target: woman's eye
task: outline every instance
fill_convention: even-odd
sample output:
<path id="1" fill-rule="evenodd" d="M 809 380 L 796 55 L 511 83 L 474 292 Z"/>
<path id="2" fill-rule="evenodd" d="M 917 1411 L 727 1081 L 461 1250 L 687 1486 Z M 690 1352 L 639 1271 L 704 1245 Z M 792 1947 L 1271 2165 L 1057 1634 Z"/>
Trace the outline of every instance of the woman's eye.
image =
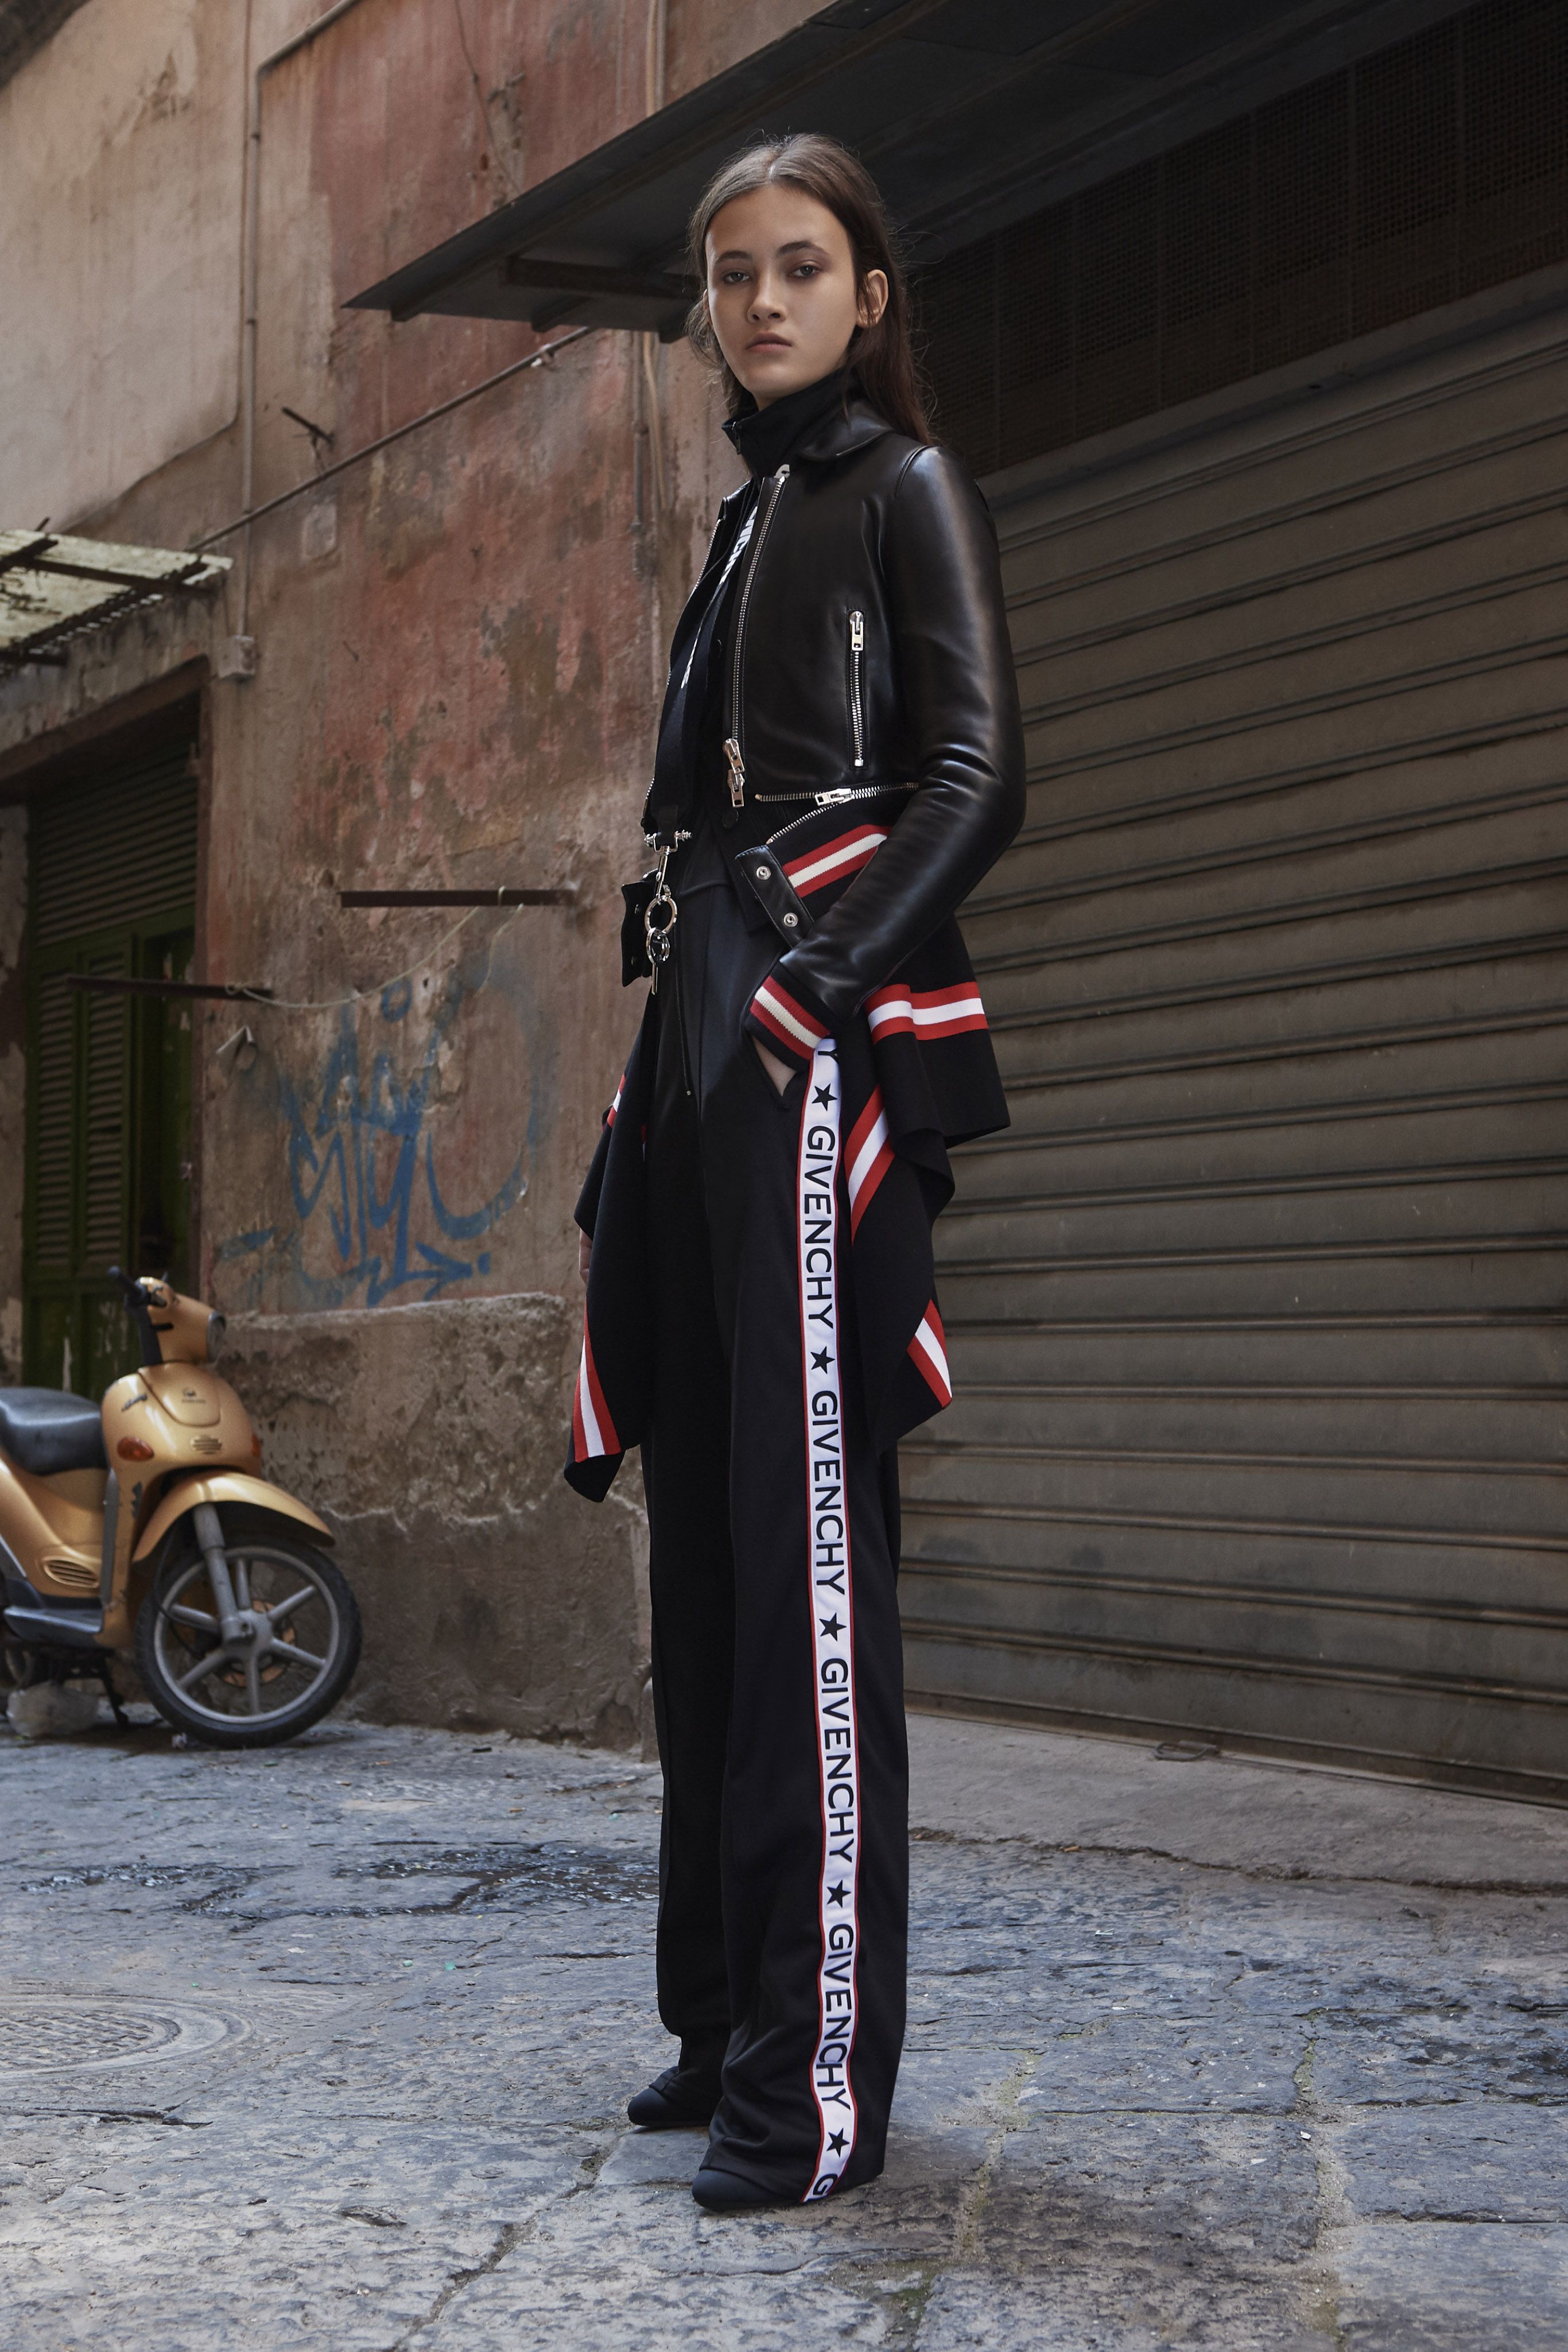
<path id="1" fill-rule="evenodd" d="M 795 275 L 805 278 L 814 278 L 820 273 L 819 266 L 808 263 L 797 266 Z"/>

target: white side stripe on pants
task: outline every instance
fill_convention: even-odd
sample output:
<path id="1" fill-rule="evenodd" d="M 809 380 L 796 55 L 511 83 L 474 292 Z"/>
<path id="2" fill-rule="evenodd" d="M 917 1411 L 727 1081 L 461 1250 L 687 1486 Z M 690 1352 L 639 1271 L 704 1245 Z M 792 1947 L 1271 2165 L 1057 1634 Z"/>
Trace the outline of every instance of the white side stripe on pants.
<path id="1" fill-rule="evenodd" d="M 840 1153 L 840 1080 L 833 1040 L 828 1037 L 815 1051 L 802 1118 L 798 1166 L 797 1209 L 810 1578 L 816 1724 L 823 1810 L 818 2030 L 812 2067 L 812 2088 L 820 2120 L 820 2157 L 805 2201 L 824 2198 L 835 2188 L 853 2153 L 858 2119 L 849 2071 L 858 2014 L 858 1879 L 860 1832 L 853 1643 L 851 1561 L 839 1364 L 837 1177 Z"/>

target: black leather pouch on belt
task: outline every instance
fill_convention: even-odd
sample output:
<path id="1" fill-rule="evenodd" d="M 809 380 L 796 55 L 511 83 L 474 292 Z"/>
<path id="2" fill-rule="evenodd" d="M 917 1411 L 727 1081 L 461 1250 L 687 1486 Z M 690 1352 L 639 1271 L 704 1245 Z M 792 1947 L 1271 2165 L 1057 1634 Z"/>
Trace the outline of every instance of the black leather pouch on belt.
<path id="1" fill-rule="evenodd" d="M 647 952 L 644 916 L 657 887 L 657 873 L 650 871 L 633 882 L 621 887 L 626 907 L 621 930 L 622 985 L 627 987 L 638 980 L 651 978 L 651 968 Z"/>
<path id="2" fill-rule="evenodd" d="M 789 880 L 777 852 L 765 843 L 734 855 L 732 864 L 746 888 L 759 905 L 786 946 L 795 944 L 813 929 L 814 919 Z"/>
<path id="3" fill-rule="evenodd" d="M 815 921 L 787 877 L 777 852 L 764 843 L 733 856 L 732 865 L 752 903 L 787 947 L 807 935 Z M 651 872 L 621 887 L 626 909 L 621 928 L 622 985 L 626 987 L 652 976 L 646 946 L 644 916 L 657 887 L 657 875 Z"/>

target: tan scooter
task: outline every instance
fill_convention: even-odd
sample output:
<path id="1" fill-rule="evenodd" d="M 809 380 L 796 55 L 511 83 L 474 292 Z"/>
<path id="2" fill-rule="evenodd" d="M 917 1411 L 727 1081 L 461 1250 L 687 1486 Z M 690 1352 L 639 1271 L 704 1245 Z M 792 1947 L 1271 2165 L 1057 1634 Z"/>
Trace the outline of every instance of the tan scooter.
<path id="1" fill-rule="evenodd" d="M 246 1748 L 280 1742 L 318 1720 L 342 1696 L 358 1661 L 362 1631 L 355 1600 L 340 1570 L 315 1547 L 333 1538 L 315 1513 L 257 1474 L 262 1448 L 235 1392 L 208 1367 L 223 1340 L 224 1318 L 151 1276 L 136 1280 L 111 1267 L 141 1338 L 142 1370 L 112 1383 L 100 1406 L 62 1391 L 0 1388 L 0 1552 L 6 1667 L 18 1686 L 90 1676 L 102 1682 L 123 1721 L 110 1662 L 132 1656 L 147 1696 L 172 1726 L 214 1746 Z"/>

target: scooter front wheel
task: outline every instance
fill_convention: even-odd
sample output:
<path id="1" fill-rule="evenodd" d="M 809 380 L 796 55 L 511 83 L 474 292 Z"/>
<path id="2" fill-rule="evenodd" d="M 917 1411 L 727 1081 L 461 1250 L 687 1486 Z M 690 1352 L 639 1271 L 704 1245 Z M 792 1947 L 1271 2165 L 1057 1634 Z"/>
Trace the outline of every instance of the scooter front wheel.
<path id="1" fill-rule="evenodd" d="M 352 1590 L 335 1564 L 275 1523 L 226 1527 L 225 1548 L 241 1625 L 224 1634 L 205 1561 L 190 1538 L 165 1559 L 137 1619 L 134 1647 L 137 1668 L 148 1696 L 167 1722 L 213 1746 L 252 1748 L 286 1740 L 320 1720 L 342 1695 L 359 1661 L 362 1623 Z"/>

